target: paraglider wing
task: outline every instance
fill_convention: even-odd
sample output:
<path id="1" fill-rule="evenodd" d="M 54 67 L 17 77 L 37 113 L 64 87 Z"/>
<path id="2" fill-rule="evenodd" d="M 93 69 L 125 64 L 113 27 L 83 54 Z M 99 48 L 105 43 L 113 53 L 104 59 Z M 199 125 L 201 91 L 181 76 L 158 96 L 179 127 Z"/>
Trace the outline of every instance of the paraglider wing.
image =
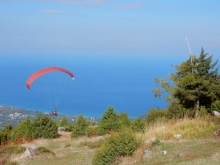
<path id="1" fill-rule="evenodd" d="M 36 79 L 44 74 L 48 73 L 49 72 L 56 71 L 60 71 L 66 73 L 70 75 L 72 79 L 74 79 L 74 75 L 69 71 L 65 69 L 57 67 L 51 67 L 38 71 L 30 76 L 27 81 L 26 84 L 27 88 L 30 89 L 30 87 L 33 81 L 37 80 Z"/>

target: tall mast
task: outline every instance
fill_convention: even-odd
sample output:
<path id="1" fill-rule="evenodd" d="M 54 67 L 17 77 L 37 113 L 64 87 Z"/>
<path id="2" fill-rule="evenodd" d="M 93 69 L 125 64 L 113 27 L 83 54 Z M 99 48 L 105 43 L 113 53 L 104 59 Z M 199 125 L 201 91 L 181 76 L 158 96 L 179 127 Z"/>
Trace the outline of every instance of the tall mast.
<path id="1" fill-rule="evenodd" d="M 185 36 L 186 40 L 190 54 L 191 66 L 192 64 L 192 57 L 193 59 L 192 55 L 189 43 L 187 39 L 187 36 L 186 38 Z M 192 74 L 193 72 L 193 67 L 192 69 Z"/>

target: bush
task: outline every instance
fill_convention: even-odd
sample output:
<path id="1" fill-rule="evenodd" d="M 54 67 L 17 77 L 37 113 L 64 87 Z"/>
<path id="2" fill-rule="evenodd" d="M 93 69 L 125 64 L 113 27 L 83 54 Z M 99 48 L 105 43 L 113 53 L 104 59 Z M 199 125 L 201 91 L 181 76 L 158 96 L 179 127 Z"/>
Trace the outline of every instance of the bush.
<path id="1" fill-rule="evenodd" d="M 21 146 L 9 146 L 2 148 L 0 151 L 0 157 L 2 157 L 6 155 L 17 154 L 22 153 L 27 149 L 25 147 Z"/>
<path id="2" fill-rule="evenodd" d="M 93 126 L 88 126 L 85 131 L 86 135 L 89 137 L 97 135 L 97 127 Z"/>
<path id="3" fill-rule="evenodd" d="M 120 128 L 119 116 L 115 110 L 113 109 L 115 108 L 109 107 L 105 112 L 102 117 L 99 125 L 98 128 L 97 134 L 99 135 L 103 135 L 107 133 L 106 132 L 114 131 L 118 131 Z"/>
<path id="4" fill-rule="evenodd" d="M 131 129 L 135 132 L 144 132 L 145 131 L 145 127 L 146 125 L 144 120 L 143 120 L 139 117 L 135 118 L 131 123 Z"/>
<path id="5" fill-rule="evenodd" d="M 31 131 L 30 125 L 31 127 L 31 122 L 28 117 L 27 119 L 22 121 L 12 130 L 11 135 L 11 140 L 14 141 L 18 140 L 20 137 L 24 137 L 31 138 L 31 134 L 30 129 Z"/>
<path id="6" fill-rule="evenodd" d="M 220 112 L 220 100 L 218 100 L 214 102 L 211 104 L 211 112 L 215 111 Z"/>
<path id="7" fill-rule="evenodd" d="M 64 119 L 58 121 L 57 124 L 58 127 L 64 127 L 65 129 L 65 131 L 72 131 L 73 129 L 73 124 L 72 124 L 69 122 L 68 122 L 66 118 L 62 118 Z"/>
<path id="8" fill-rule="evenodd" d="M 131 122 L 127 114 L 128 113 L 121 113 L 119 116 L 119 120 L 120 124 L 122 127 L 123 129 L 124 127 L 129 128 L 131 126 Z"/>
<path id="9" fill-rule="evenodd" d="M 113 134 L 108 138 L 106 140 L 99 150 L 96 151 L 92 161 L 92 164 L 97 165 L 107 165 L 112 163 L 116 160 L 117 156 L 131 156 L 135 150 L 139 145 L 140 144 L 133 133 L 129 130 L 124 130 L 124 131 L 117 133 Z"/>
<path id="10" fill-rule="evenodd" d="M 206 117 L 204 116 L 208 115 L 208 111 L 205 106 L 201 106 L 199 111 L 198 114 L 199 117 Z"/>
<path id="11" fill-rule="evenodd" d="M 56 154 L 52 151 L 44 147 L 38 147 L 38 151 L 39 150 L 41 154 L 50 154 L 54 155 Z"/>
<path id="12" fill-rule="evenodd" d="M 193 114 L 194 114 L 194 111 L 190 112 L 193 113 L 190 115 L 189 113 L 190 111 L 183 107 L 177 100 L 173 100 L 170 104 L 168 108 L 167 117 L 169 119 L 177 119 L 184 118 L 187 114 L 189 117 Z"/>
<path id="13" fill-rule="evenodd" d="M 89 125 L 87 121 L 84 119 L 82 115 L 80 115 L 77 119 L 76 123 L 74 125 L 73 130 L 71 134 L 71 137 L 74 138 L 81 136 L 86 135 L 86 130 Z"/>
<path id="14" fill-rule="evenodd" d="M 50 118 L 46 116 L 41 114 L 42 115 L 37 116 L 32 122 L 30 127 L 31 129 L 30 131 L 32 139 L 33 138 L 53 138 L 58 137 L 58 131 L 57 133 L 58 128 L 55 122 Z"/>
<path id="15" fill-rule="evenodd" d="M 168 113 L 167 109 L 163 109 L 161 110 L 157 108 L 151 108 L 149 112 L 146 117 L 146 122 L 149 123 L 153 123 L 162 118 L 167 118 L 167 113 Z"/>
<path id="16" fill-rule="evenodd" d="M 91 149 L 93 149 L 101 147 L 102 143 L 103 145 L 104 140 L 101 139 L 101 140 L 94 142 L 90 142 L 86 141 L 84 142 L 80 142 L 79 146 L 81 147 L 86 146 L 90 148 Z"/>
<path id="17" fill-rule="evenodd" d="M 7 143 L 10 139 L 11 137 L 11 133 L 13 128 L 11 124 L 7 124 L 7 126 L 6 124 L 1 132 L 0 130 L 0 145 L 3 144 Z"/>
<path id="18" fill-rule="evenodd" d="M 161 143 L 159 138 L 156 138 L 155 141 L 152 141 L 152 146 L 159 146 L 163 143 Z"/>

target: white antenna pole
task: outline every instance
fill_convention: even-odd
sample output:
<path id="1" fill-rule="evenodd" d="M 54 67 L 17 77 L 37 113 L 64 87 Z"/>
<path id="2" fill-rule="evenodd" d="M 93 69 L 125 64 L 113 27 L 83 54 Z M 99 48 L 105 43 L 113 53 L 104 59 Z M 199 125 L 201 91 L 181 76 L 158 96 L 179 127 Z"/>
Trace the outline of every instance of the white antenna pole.
<path id="1" fill-rule="evenodd" d="M 185 37 L 186 39 L 186 40 L 190 53 L 191 56 L 191 51 L 189 43 L 187 39 L 187 37 Z"/>
<path id="2" fill-rule="evenodd" d="M 189 43 L 187 39 L 187 37 L 185 37 L 188 47 L 190 54 L 191 66 L 192 64 L 192 55 Z M 192 72 L 193 74 L 193 70 L 192 68 Z"/>

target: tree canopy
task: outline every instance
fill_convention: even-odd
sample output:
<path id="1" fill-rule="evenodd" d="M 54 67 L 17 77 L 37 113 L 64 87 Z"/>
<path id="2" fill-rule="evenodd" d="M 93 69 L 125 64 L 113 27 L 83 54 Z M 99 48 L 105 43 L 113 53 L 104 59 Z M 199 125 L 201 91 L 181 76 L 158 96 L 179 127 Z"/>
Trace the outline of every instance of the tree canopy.
<path id="1" fill-rule="evenodd" d="M 170 78 L 173 82 L 173 87 L 169 82 L 165 82 L 164 79 L 160 79 L 156 78 L 156 83 L 161 85 L 162 89 L 153 89 L 154 94 L 156 97 L 160 96 L 162 92 L 168 92 L 170 100 L 177 100 L 174 102 L 180 104 L 183 108 L 190 109 L 194 112 L 194 116 L 197 116 L 200 108 L 202 106 L 210 109 L 212 103 L 220 99 L 220 77 L 218 73 L 219 68 L 217 65 L 219 60 L 213 61 L 213 55 L 209 56 L 209 54 L 205 52 L 202 47 L 201 52 L 199 57 L 194 56 L 186 61 L 184 61 L 179 65 L 175 66 L 177 72 L 171 75 Z"/>

